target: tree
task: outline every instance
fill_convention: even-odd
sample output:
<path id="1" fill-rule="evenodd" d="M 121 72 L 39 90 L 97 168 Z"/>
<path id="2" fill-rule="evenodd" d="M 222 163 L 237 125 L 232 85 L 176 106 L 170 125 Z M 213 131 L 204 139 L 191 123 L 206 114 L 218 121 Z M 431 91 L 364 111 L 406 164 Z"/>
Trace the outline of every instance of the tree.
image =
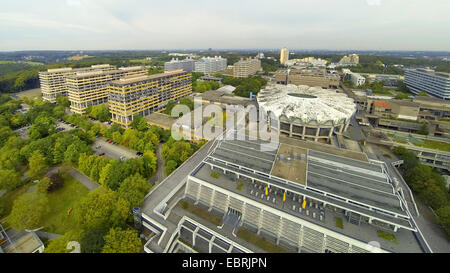
<path id="1" fill-rule="evenodd" d="M 74 137 L 74 141 L 67 148 L 66 152 L 64 153 L 64 157 L 65 161 L 74 163 L 78 163 L 79 156 L 83 153 L 88 154 L 92 153 L 91 149 L 85 142 L 81 141 L 78 137 Z"/>
<path id="2" fill-rule="evenodd" d="M 89 229 L 88 228 L 104 226 L 122 226 L 125 224 L 125 220 L 131 215 L 129 204 L 124 200 L 118 197 L 117 193 L 114 192 L 103 187 L 100 187 L 90 193 L 80 201 L 74 210 L 76 219 L 81 228 Z"/>
<path id="3" fill-rule="evenodd" d="M 103 248 L 102 253 L 139 253 L 142 248 L 142 242 L 138 236 L 137 231 L 133 230 L 123 230 L 119 228 L 112 228 L 105 237 L 105 244 Z"/>
<path id="4" fill-rule="evenodd" d="M 70 106 L 70 102 L 67 96 L 65 96 L 58 94 L 55 99 L 57 104 L 63 107 L 65 107 L 65 108 Z"/>
<path id="5" fill-rule="evenodd" d="M 148 178 L 152 176 L 156 171 L 157 165 L 157 158 L 153 152 L 151 151 L 146 151 L 142 157 L 144 168 L 143 176 Z"/>
<path id="6" fill-rule="evenodd" d="M 32 177 L 37 177 L 41 172 L 43 170 L 47 168 L 46 158 L 42 155 L 40 151 L 36 150 L 37 151 L 34 151 L 29 159 L 29 165 L 28 174 Z"/>
<path id="7" fill-rule="evenodd" d="M 107 233 L 108 233 L 108 229 L 104 227 L 93 227 L 95 228 L 88 229 L 82 237 L 80 242 L 81 246 L 81 252 L 84 253 L 100 253 L 102 250 L 105 243 L 105 239 L 104 238 Z"/>
<path id="8" fill-rule="evenodd" d="M 401 92 L 398 92 L 395 98 L 396 99 L 400 100 L 409 99 L 409 95 L 405 93 Z"/>
<path id="9" fill-rule="evenodd" d="M 177 168 L 177 162 L 173 160 L 168 160 L 167 162 L 166 160 L 165 172 L 168 176 L 169 175 Z"/>
<path id="10" fill-rule="evenodd" d="M 8 222 L 15 228 L 19 230 L 30 229 L 30 230 L 35 229 L 40 227 L 41 222 L 42 218 L 48 210 L 48 201 L 47 196 L 39 193 L 25 193 L 14 201 L 13 207 L 10 215 L 8 218 Z"/>
<path id="11" fill-rule="evenodd" d="M 68 243 L 71 241 L 79 241 L 81 235 L 81 231 L 70 231 L 68 232 L 67 232 L 62 236 L 58 238 L 54 239 L 50 239 L 48 245 L 44 250 L 44 253 L 68 253 L 74 250 L 72 249 L 67 249 Z"/>
<path id="12" fill-rule="evenodd" d="M 437 210 L 436 213 L 437 214 L 439 219 L 439 223 L 443 226 L 449 237 L 450 235 L 450 205 L 447 205 Z"/>
<path id="13" fill-rule="evenodd" d="M 419 134 L 424 135 L 428 135 L 429 133 L 428 125 L 425 123 L 423 123 L 421 127 L 417 132 Z"/>
<path id="14" fill-rule="evenodd" d="M 433 180 L 431 179 L 426 182 L 423 190 L 420 194 L 420 195 L 424 201 L 425 200 L 427 204 L 428 204 L 435 210 L 436 210 L 448 204 L 448 193 L 437 185 L 437 183 Z"/>
<path id="15" fill-rule="evenodd" d="M 147 194 L 150 186 L 145 178 L 138 174 L 129 177 L 124 180 L 121 184 L 117 192 L 120 197 L 126 200 L 130 203 L 131 207 L 137 207 L 141 205 L 144 200 L 145 195 Z"/>
<path id="16" fill-rule="evenodd" d="M 55 128 L 55 124 L 54 120 L 50 115 L 50 117 L 44 113 L 42 113 L 34 120 L 33 124 L 28 131 L 28 134 L 31 139 L 35 140 L 41 138 L 43 138 L 52 134 L 56 131 Z"/>
<path id="17" fill-rule="evenodd" d="M 131 125 L 132 128 L 138 130 L 138 131 L 142 131 L 147 130 L 148 126 L 147 127 L 147 122 L 145 118 L 139 115 L 135 115 L 133 118 L 133 121 Z"/>
<path id="18" fill-rule="evenodd" d="M 422 92 L 419 93 L 418 96 L 426 96 L 424 97 L 428 96 L 427 92 L 422 91 Z"/>
<path id="19" fill-rule="evenodd" d="M 6 189 L 7 191 L 12 190 L 20 186 L 21 182 L 21 174 L 18 172 L 14 170 L 0 170 L 0 190 Z"/>

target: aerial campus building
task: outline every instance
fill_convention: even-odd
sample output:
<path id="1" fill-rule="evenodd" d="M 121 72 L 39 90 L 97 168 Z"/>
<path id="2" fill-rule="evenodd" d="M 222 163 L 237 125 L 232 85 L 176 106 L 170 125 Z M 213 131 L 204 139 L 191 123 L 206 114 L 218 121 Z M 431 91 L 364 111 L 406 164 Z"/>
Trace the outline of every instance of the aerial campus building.
<path id="1" fill-rule="evenodd" d="M 336 134 L 344 132 L 349 126 L 350 120 L 356 111 L 356 106 L 353 100 L 343 93 L 337 93 L 336 90 L 327 90 L 317 87 L 289 85 L 280 85 L 269 85 L 259 92 L 257 96 L 257 101 L 260 109 L 265 111 L 268 119 L 275 117 L 269 124 L 283 135 L 304 140 L 329 142 L 331 137 Z"/>
<path id="2" fill-rule="evenodd" d="M 116 67 L 108 64 L 103 64 L 99 65 L 93 65 L 89 67 L 81 68 L 73 68 L 69 67 L 63 68 L 49 69 L 46 71 L 39 73 L 40 83 L 43 99 L 53 103 L 56 102 L 56 96 L 60 94 L 60 95 L 67 96 L 68 90 L 66 82 L 66 78 L 79 72 L 108 71 L 117 69 Z"/>
<path id="3" fill-rule="evenodd" d="M 88 106 L 101 104 L 107 102 L 109 97 L 108 88 L 108 83 L 125 77 L 135 77 L 147 75 L 147 69 L 141 66 L 137 66 L 135 67 L 122 67 L 114 70 L 102 71 L 77 72 L 66 77 L 66 84 L 68 92 L 68 96 L 70 103 L 70 111 L 80 114 L 83 114 Z"/>
<path id="4" fill-rule="evenodd" d="M 133 122 L 133 116 L 137 115 L 146 116 L 164 107 L 169 101 L 178 99 L 192 94 L 192 83 L 191 74 L 181 70 L 176 70 L 163 73 L 138 77 L 126 78 L 122 78 L 118 80 L 110 82 L 108 86 L 109 96 L 108 102 L 110 111 L 112 115 L 112 121 L 121 125 L 127 127 Z"/>
<path id="5" fill-rule="evenodd" d="M 246 138 L 232 138 L 229 132 L 205 145 L 169 177 L 152 189 L 140 209 L 135 211 L 135 220 L 138 227 L 142 227 L 142 234 L 148 239 L 143 249 L 149 253 L 172 252 L 215 252 L 226 253 L 277 252 L 372 252 L 429 252 L 429 248 L 417 227 L 406 203 L 396 182 L 389 176 L 385 163 L 368 159 L 365 154 L 337 148 L 333 146 L 281 137 L 279 142 L 268 142 Z M 386 233 L 395 240 L 386 240 Z M 274 149 L 263 149 L 268 145 Z M 264 239 L 264 244 L 258 244 Z"/>
<path id="6" fill-rule="evenodd" d="M 187 72 L 193 72 L 195 68 L 195 62 L 197 61 L 191 58 L 187 58 L 183 60 L 179 60 L 178 58 L 173 58 L 171 61 L 167 62 L 164 63 L 164 71 L 177 70 L 182 69 Z"/>
<path id="7" fill-rule="evenodd" d="M 427 69 L 416 69 L 414 70 L 405 70 L 405 83 L 411 91 L 412 93 L 417 94 L 421 92 L 425 92 L 430 95 L 441 99 L 450 100 L 450 73 L 437 72 Z"/>
<path id="8" fill-rule="evenodd" d="M 254 75 L 258 72 L 261 71 L 261 60 L 257 58 L 246 58 L 248 59 L 241 58 L 238 62 L 234 63 L 233 68 L 233 77 L 241 78 L 245 78 Z"/>
<path id="9" fill-rule="evenodd" d="M 227 67 L 227 59 L 223 58 L 220 56 L 216 56 L 214 57 L 204 57 L 199 60 L 195 62 L 195 66 L 194 70 L 195 72 L 208 73 L 213 73 L 221 71 L 226 69 Z"/>

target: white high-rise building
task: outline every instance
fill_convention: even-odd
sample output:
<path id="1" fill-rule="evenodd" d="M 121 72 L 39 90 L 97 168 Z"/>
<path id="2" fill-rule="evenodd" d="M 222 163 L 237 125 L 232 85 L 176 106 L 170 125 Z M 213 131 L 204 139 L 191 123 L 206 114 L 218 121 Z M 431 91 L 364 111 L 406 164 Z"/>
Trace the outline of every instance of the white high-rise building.
<path id="1" fill-rule="evenodd" d="M 199 60 L 195 62 L 195 66 L 194 70 L 195 72 L 210 73 L 218 72 L 223 70 L 227 68 L 227 59 L 223 58 L 220 56 L 217 56 L 213 57 L 204 57 Z"/>
<path id="2" fill-rule="evenodd" d="M 405 83 L 411 91 L 412 93 L 417 94 L 421 92 L 425 92 L 430 95 L 439 98 L 448 100 L 450 97 L 450 73 L 436 72 L 434 70 L 426 69 L 414 69 L 412 70 L 407 70 L 405 73 Z"/>

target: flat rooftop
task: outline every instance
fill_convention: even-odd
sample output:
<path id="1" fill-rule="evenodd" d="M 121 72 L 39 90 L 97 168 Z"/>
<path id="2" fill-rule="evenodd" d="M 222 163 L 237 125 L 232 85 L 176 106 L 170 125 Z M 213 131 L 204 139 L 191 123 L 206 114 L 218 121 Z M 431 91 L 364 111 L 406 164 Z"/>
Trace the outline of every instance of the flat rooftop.
<path id="1" fill-rule="evenodd" d="M 192 175 L 197 178 L 234 193 L 253 200 L 284 212 L 333 231 L 364 242 L 378 241 L 383 249 L 394 252 L 422 252 L 422 251 L 412 231 L 404 229 L 399 229 L 395 234 L 398 243 L 389 242 L 378 237 L 377 231 L 380 228 L 367 224 L 355 225 L 345 221 L 346 216 L 342 213 L 336 212 L 326 209 L 322 220 L 317 217 L 311 216 L 314 211 L 318 216 L 320 211 L 314 207 L 306 206 L 311 213 L 306 215 L 305 210 L 299 211 L 301 205 L 297 196 L 289 194 L 284 203 L 281 191 L 276 192 L 271 187 L 269 202 L 264 194 L 265 187 L 258 183 L 251 183 L 247 180 L 231 178 L 226 175 L 222 174 L 217 178 L 210 177 L 211 169 L 208 164 L 204 164 Z M 343 218 L 344 226 L 343 230 L 336 226 L 336 218 Z M 237 189 L 236 184 L 242 184 L 241 188 Z M 272 202 L 273 198 L 275 198 L 275 202 Z"/>
<path id="2" fill-rule="evenodd" d="M 379 219 L 407 228 L 415 229 L 408 219 L 408 215 L 404 209 L 401 202 L 381 165 L 377 163 L 369 162 L 366 157 L 362 161 L 351 156 L 347 157 L 342 154 L 336 154 L 314 150 L 306 147 L 281 143 L 277 143 L 272 151 L 264 151 L 261 146 L 268 143 L 260 140 L 224 140 L 219 142 L 217 146 L 204 162 L 274 185 L 282 185 L 280 178 L 292 186 L 293 190 L 319 200 L 354 211 L 366 216 L 375 216 Z M 305 161 L 302 162 L 301 154 L 305 154 Z M 354 156 L 361 153 L 355 152 L 349 152 Z M 285 154 L 285 158 L 281 158 L 280 154 Z M 293 154 L 297 152 L 297 159 Z"/>
<path id="3" fill-rule="evenodd" d="M 139 82 L 144 81 L 156 79 L 164 77 L 171 76 L 178 74 L 186 73 L 188 73 L 183 70 L 170 70 L 172 71 L 167 71 L 163 73 L 153 74 L 154 75 L 149 75 L 138 77 L 123 78 L 112 82 L 113 84 L 118 85 L 125 85 Z"/>

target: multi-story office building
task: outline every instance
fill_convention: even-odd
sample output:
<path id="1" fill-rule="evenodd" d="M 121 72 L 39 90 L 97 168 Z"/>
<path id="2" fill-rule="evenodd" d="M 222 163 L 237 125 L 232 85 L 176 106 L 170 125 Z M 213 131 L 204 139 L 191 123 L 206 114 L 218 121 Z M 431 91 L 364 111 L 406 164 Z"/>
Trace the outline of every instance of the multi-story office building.
<path id="1" fill-rule="evenodd" d="M 193 72 L 195 68 L 195 60 L 191 58 L 187 58 L 183 60 L 179 60 L 178 58 L 173 58 L 171 61 L 167 62 L 165 62 L 164 66 L 164 70 L 167 71 L 173 70 L 177 70 L 181 69 L 187 72 Z"/>
<path id="2" fill-rule="evenodd" d="M 234 64 L 233 72 L 233 76 L 235 77 L 244 78 L 249 76 L 254 75 L 259 71 L 261 71 L 261 62 L 259 59 L 255 58 L 249 58 L 245 59 L 241 58 L 240 61 L 239 61 Z"/>
<path id="3" fill-rule="evenodd" d="M 43 99 L 53 103 L 57 95 L 67 96 L 68 88 L 67 90 L 66 78 L 78 72 L 83 72 L 104 71 L 115 70 L 117 67 L 107 64 L 102 64 L 100 65 L 92 65 L 91 67 L 81 68 L 77 68 L 75 69 L 70 67 L 53 69 L 48 69 L 47 71 L 39 73 L 40 82 Z"/>
<path id="4" fill-rule="evenodd" d="M 147 241 L 144 247 L 145 252 L 212 252 L 227 253 L 264 252 L 257 240 L 264 241 L 288 252 L 344 252 L 348 253 L 376 251 L 381 252 L 421 252 L 430 250 L 420 233 L 410 213 L 410 208 L 400 193 L 396 181 L 391 178 L 384 162 L 369 160 L 365 154 L 336 148 L 330 146 L 284 138 L 277 142 L 269 143 L 261 140 L 237 139 L 231 136 L 217 139 L 208 143 L 157 187 L 150 192 L 135 219 L 140 219 Z M 380 234 L 390 234 L 396 242 L 379 238 Z M 243 239 L 242 234 L 254 238 L 251 243 Z"/>
<path id="5" fill-rule="evenodd" d="M 74 74 L 66 77 L 66 82 L 71 111 L 82 115 L 88 106 L 101 104 L 107 102 L 109 94 L 108 91 L 108 83 L 125 77 L 130 77 L 143 76 L 147 75 L 147 70 L 141 66 L 134 67 L 123 67 L 115 70 L 103 71 L 77 72 Z"/>
<path id="6" fill-rule="evenodd" d="M 411 70 L 406 70 L 405 75 L 405 83 L 411 91 L 412 93 L 417 94 L 421 92 L 425 92 L 430 95 L 439 98 L 447 100 L 450 99 L 450 73 L 437 72 L 427 69 L 413 69 Z"/>
<path id="7" fill-rule="evenodd" d="M 289 59 L 289 50 L 286 48 L 282 48 L 280 54 L 280 64 L 285 64 Z"/>
<path id="8" fill-rule="evenodd" d="M 359 56 L 356 54 L 345 55 L 339 62 L 339 65 L 342 66 L 355 65 L 359 64 Z"/>
<path id="9" fill-rule="evenodd" d="M 109 83 L 109 100 L 108 98 L 109 109 L 112 115 L 112 121 L 121 125 L 127 127 L 131 124 L 135 115 L 146 116 L 164 107 L 170 101 L 184 97 L 192 93 L 192 82 L 191 73 L 181 70 L 176 70 L 163 73 L 139 77 L 127 78 L 123 78 Z"/>
<path id="10" fill-rule="evenodd" d="M 227 59 L 223 58 L 220 56 L 217 56 L 213 57 L 204 57 L 199 60 L 195 62 L 195 66 L 194 70 L 195 72 L 208 73 L 213 73 L 221 71 L 227 68 Z"/>
<path id="11" fill-rule="evenodd" d="M 338 88 L 340 80 L 339 76 L 335 74 L 331 74 L 327 73 L 325 69 L 316 68 L 314 69 L 300 69 L 282 70 L 275 72 L 275 80 L 277 84 L 283 84 L 306 85 L 316 87 L 314 86 L 319 86 L 323 88 Z"/>

